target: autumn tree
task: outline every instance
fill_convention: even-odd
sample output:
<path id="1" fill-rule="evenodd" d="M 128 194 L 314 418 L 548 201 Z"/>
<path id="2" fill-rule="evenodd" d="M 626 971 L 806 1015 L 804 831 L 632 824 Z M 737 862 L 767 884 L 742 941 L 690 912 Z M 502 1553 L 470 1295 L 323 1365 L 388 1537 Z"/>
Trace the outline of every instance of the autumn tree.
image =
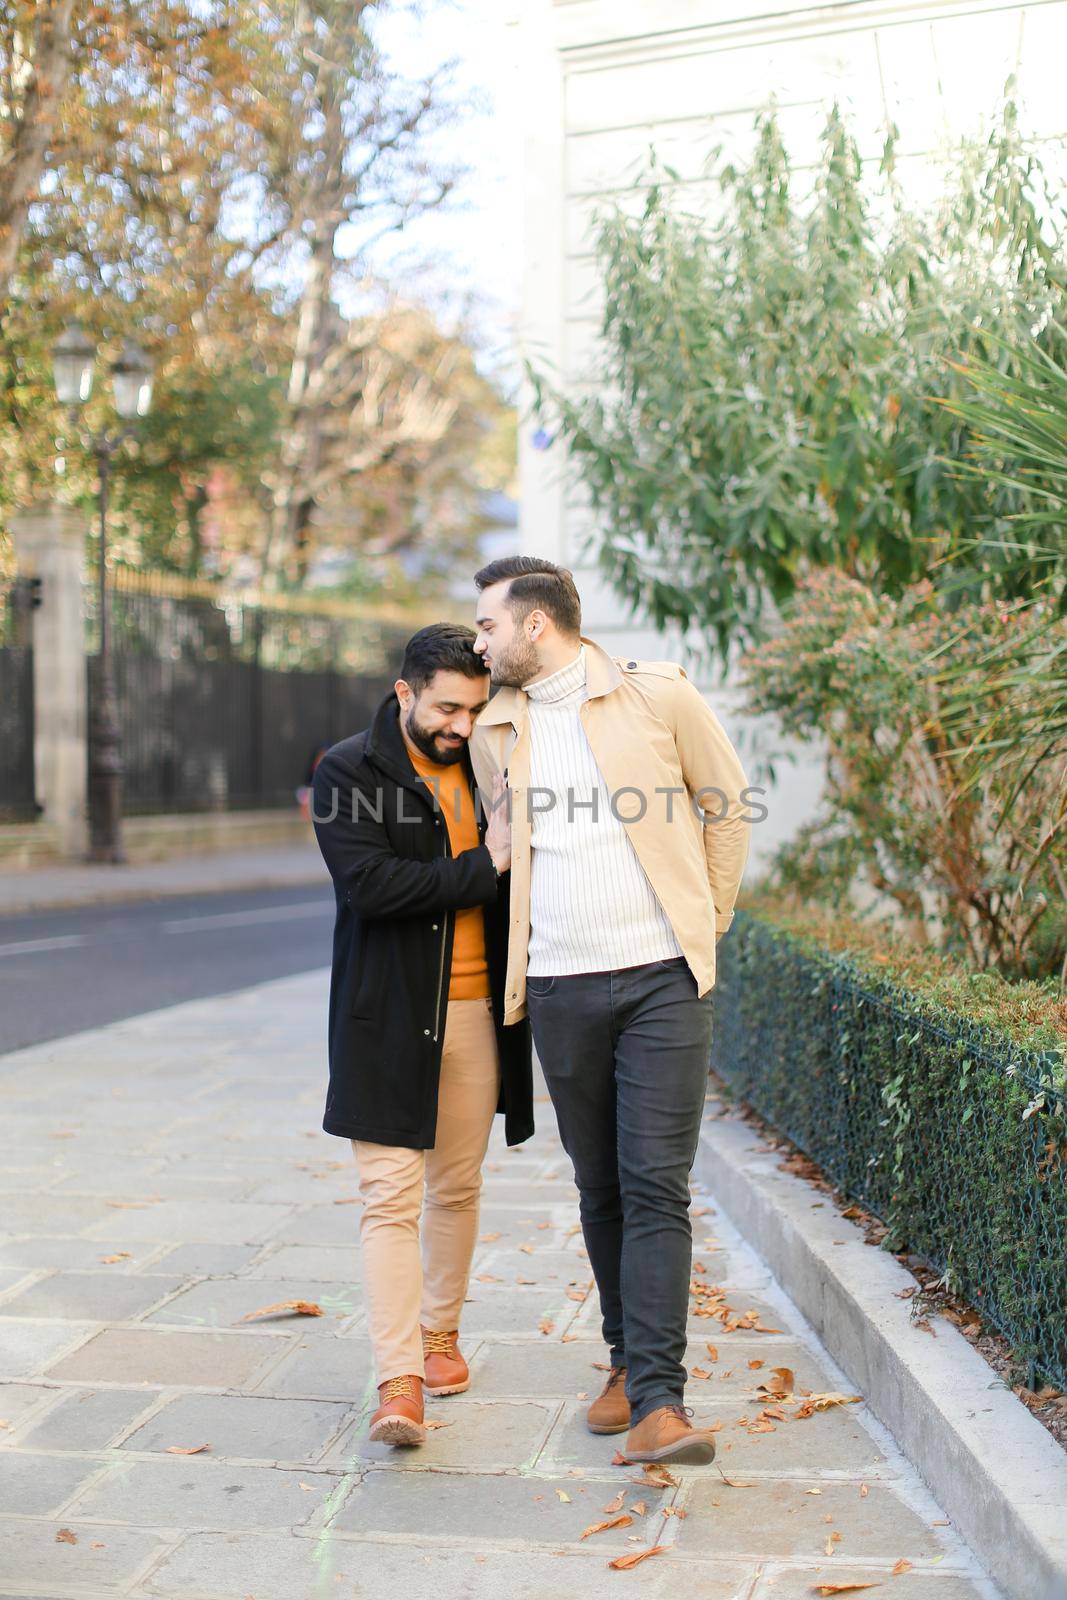
<path id="1" fill-rule="evenodd" d="M 102 345 L 105 360 L 126 333 L 135 333 L 157 361 L 156 402 L 137 449 L 123 464 L 114 492 L 118 552 L 196 571 L 206 483 L 220 463 L 261 511 L 260 566 L 268 579 L 300 581 L 307 569 L 307 538 L 317 507 L 391 460 L 395 477 L 420 472 L 436 442 L 452 437 L 470 398 L 446 400 L 446 340 L 372 349 L 373 330 L 398 323 L 351 309 L 365 298 L 369 246 L 445 198 L 454 178 L 427 159 L 426 142 L 448 114 L 438 81 L 408 84 L 387 69 L 369 29 L 387 0 L 142 0 L 138 6 L 99 4 L 74 10 L 65 93 L 59 96 L 17 253 L 3 320 L 6 357 L 0 379 L 0 501 L 20 500 L 48 485 L 63 424 L 50 387 L 50 346 L 64 324 L 77 317 Z M 91 493 L 91 464 L 64 440 L 68 494 Z M 88 421 L 103 421 L 108 397 L 100 392 L 89 405 Z M 420 348 L 429 365 L 416 372 Z"/>
<path id="2" fill-rule="evenodd" d="M 376 0 L 298 0 L 292 45 L 299 62 L 297 97 L 274 150 L 274 166 L 263 182 L 268 246 L 290 242 L 286 258 L 300 285 L 288 305 L 285 375 L 286 413 L 277 467 L 272 476 L 270 526 L 262 557 L 265 577 L 284 572 L 298 580 L 306 567 L 307 530 L 317 497 L 336 480 L 336 415 L 357 400 L 362 378 L 375 364 L 366 349 L 358 356 L 366 325 L 346 328 L 336 312 L 338 293 L 358 288 L 365 273 L 367 244 L 441 203 L 456 177 L 427 159 L 426 144 L 449 113 L 434 79 L 412 87 L 388 72 L 370 31 Z M 372 445 L 364 439 L 351 456 L 353 467 L 375 461 L 391 444 Z M 436 420 L 415 421 L 416 394 L 411 392 L 408 427 L 437 427 Z M 434 389 L 429 374 L 421 395 Z"/>
<path id="3" fill-rule="evenodd" d="M 0 13 L 0 304 L 6 301 L 9 282 L 14 268 L 32 199 L 37 193 L 66 89 L 71 65 L 71 29 L 73 0 L 23 0 L 5 5 Z"/>

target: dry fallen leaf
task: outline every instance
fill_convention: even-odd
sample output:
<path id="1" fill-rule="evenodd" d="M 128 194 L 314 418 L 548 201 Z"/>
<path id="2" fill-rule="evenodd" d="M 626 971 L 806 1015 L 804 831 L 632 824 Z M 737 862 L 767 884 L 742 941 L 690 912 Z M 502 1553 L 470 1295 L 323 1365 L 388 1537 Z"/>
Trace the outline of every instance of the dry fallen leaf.
<path id="1" fill-rule="evenodd" d="M 479 1236 L 479 1242 L 485 1243 L 494 1242 L 501 1237 L 500 1231 L 491 1231 L 483 1234 Z"/>
<path id="2" fill-rule="evenodd" d="M 635 1481 L 641 1482 L 650 1487 L 662 1488 L 679 1487 L 679 1481 L 663 1463 L 644 1463 L 642 1467 L 643 1478 Z"/>
<path id="3" fill-rule="evenodd" d="M 146 1199 L 130 1201 L 113 1200 L 109 1199 L 104 1202 L 109 1206 L 115 1208 L 129 1209 L 136 1208 L 143 1208 L 155 1203 L 157 1203 L 157 1199 Z"/>
<path id="4" fill-rule="evenodd" d="M 717 1347 L 709 1342 L 706 1347 L 710 1361 L 713 1363 L 718 1363 L 718 1354 Z"/>
<path id="5" fill-rule="evenodd" d="M 313 1302 L 298 1299 L 273 1304 L 244 1314 L 238 1321 L 250 1320 L 275 1314 L 290 1313 L 295 1315 L 316 1316 L 324 1315 L 322 1308 Z"/>
<path id="6" fill-rule="evenodd" d="M 764 1363 L 763 1359 L 753 1359 L 748 1362 L 748 1366 L 750 1370 L 755 1370 L 763 1367 Z"/>
<path id="7" fill-rule="evenodd" d="M 869 1493 L 868 1485 L 864 1483 L 860 1485 L 859 1493 L 861 1498 L 866 1498 Z"/>
<path id="8" fill-rule="evenodd" d="M 563 1490 L 557 1487 L 555 1492 L 562 1503 L 571 1503 L 571 1497 Z"/>
<path id="9" fill-rule="evenodd" d="M 839 1405 L 862 1402 L 862 1396 L 856 1395 L 848 1395 L 833 1392 L 824 1394 L 812 1394 L 802 1401 L 795 1414 L 794 1419 L 798 1420 L 810 1417 L 813 1413 L 823 1411 Z"/>
<path id="10" fill-rule="evenodd" d="M 351 1196 L 353 1197 L 336 1198 L 332 1201 L 336 1205 L 346 1205 L 360 1203 L 360 1196 Z"/>
<path id="11" fill-rule="evenodd" d="M 702 1380 L 709 1380 L 712 1374 L 705 1369 L 698 1367 L 694 1367 L 688 1370 L 690 1377 Z"/>
<path id="12" fill-rule="evenodd" d="M 723 1472 L 721 1468 L 718 1468 L 719 1474 L 724 1484 L 733 1488 L 744 1488 L 753 1487 L 754 1485 L 750 1483 L 745 1483 L 729 1479 Z"/>
<path id="13" fill-rule="evenodd" d="M 828 1582 L 824 1583 L 816 1583 L 811 1586 L 812 1592 L 825 1596 L 854 1592 L 880 1586 L 878 1582 L 847 1582 L 833 1583 Z"/>
<path id="14" fill-rule="evenodd" d="M 913 1564 L 905 1558 L 900 1558 L 895 1563 L 892 1569 L 892 1575 L 901 1575 L 911 1569 Z"/>
<path id="15" fill-rule="evenodd" d="M 609 1568 L 616 1570 L 628 1570 L 650 1557 L 666 1552 L 667 1546 L 655 1546 L 644 1550 L 632 1552 L 608 1562 Z"/>
<path id="16" fill-rule="evenodd" d="M 499 1283 L 503 1281 L 500 1277 L 487 1273 L 476 1275 L 476 1281 L 482 1283 Z"/>
<path id="17" fill-rule="evenodd" d="M 210 1444 L 206 1443 L 201 1445 L 193 1447 L 186 1447 L 174 1446 L 166 1447 L 165 1453 L 171 1453 L 188 1456 L 210 1449 Z"/>
<path id="18" fill-rule="evenodd" d="M 555 1323 L 551 1318 L 545 1317 L 540 1321 L 538 1325 L 540 1333 L 546 1336 L 551 1334 L 554 1330 Z"/>
<path id="19" fill-rule="evenodd" d="M 448 1422 L 440 1420 L 434 1420 L 426 1419 L 423 1426 L 428 1430 L 435 1430 L 452 1425 Z"/>
<path id="20" fill-rule="evenodd" d="M 824 1548 L 824 1551 L 827 1556 L 831 1556 L 835 1553 L 832 1535 L 828 1535 L 826 1541 Z"/>
<path id="21" fill-rule="evenodd" d="M 77 1544 L 77 1537 L 71 1529 L 63 1528 L 56 1533 L 55 1542 L 61 1542 L 71 1544 Z"/>
<path id="22" fill-rule="evenodd" d="M 606 1515 L 613 1515 L 621 1511 L 624 1504 L 627 1492 L 623 1487 L 609 1503 L 602 1508 Z"/>
<path id="23" fill-rule="evenodd" d="M 591 1525 L 580 1534 L 579 1539 L 583 1540 L 590 1536 L 610 1529 L 631 1526 L 633 1521 L 632 1516 L 623 1514 Z"/>
<path id="24" fill-rule="evenodd" d="M 122 1260 L 131 1258 L 131 1252 L 121 1251 L 99 1258 L 100 1261 L 105 1264 L 112 1264 Z"/>
<path id="25" fill-rule="evenodd" d="M 536 1248 L 533 1244 L 525 1243 L 519 1246 L 519 1250 L 524 1253 L 531 1255 L 536 1253 Z"/>
<path id="26" fill-rule="evenodd" d="M 757 1392 L 764 1392 L 778 1399 L 785 1399 L 792 1395 L 795 1384 L 795 1376 L 793 1371 L 787 1367 L 773 1368 L 771 1377 L 764 1383 L 757 1386 Z"/>

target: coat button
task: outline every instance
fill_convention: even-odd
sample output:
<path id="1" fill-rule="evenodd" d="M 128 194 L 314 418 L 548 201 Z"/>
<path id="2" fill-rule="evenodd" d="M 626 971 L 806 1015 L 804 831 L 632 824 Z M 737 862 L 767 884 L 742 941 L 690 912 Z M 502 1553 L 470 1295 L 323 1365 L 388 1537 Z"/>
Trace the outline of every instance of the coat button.
<path id="1" fill-rule="evenodd" d="M 637 662 L 634 660 L 632 660 L 627 663 L 627 668 L 630 670 L 634 670 L 637 666 Z"/>
<path id="2" fill-rule="evenodd" d="M 439 924 L 433 924 L 432 927 L 432 931 L 438 931 Z"/>
<path id="3" fill-rule="evenodd" d="M 424 1036 L 430 1036 L 430 1030 L 428 1029 L 424 1029 Z"/>

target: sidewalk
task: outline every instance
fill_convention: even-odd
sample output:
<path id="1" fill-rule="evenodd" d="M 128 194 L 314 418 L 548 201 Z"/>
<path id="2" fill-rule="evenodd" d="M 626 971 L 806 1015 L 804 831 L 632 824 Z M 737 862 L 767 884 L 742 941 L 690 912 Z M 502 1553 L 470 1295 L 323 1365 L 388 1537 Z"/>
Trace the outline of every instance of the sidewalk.
<path id="1" fill-rule="evenodd" d="M 0 873 L 0 916 L 79 905 L 116 903 L 189 894 L 288 887 L 329 882 L 326 870 L 313 838 L 305 845 L 239 850 L 119 866 L 74 864 Z"/>
<path id="2" fill-rule="evenodd" d="M 155 1596 L 186 1600 L 396 1600 L 573 1600 L 623 1594 L 707 1600 L 800 1600 L 820 1584 L 876 1586 L 891 1600 L 995 1600 L 996 1594 L 917 1477 L 861 1403 L 782 1420 L 757 1386 L 789 1367 L 799 1392 L 851 1392 L 768 1272 L 716 1211 L 714 1195 L 695 1201 L 696 1281 L 725 1289 L 722 1317 L 691 1317 L 689 1401 L 699 1420 L 720 1422 L 718 1462 L 661 1487 L 611 1460 L 620 1439 L 594 1437 L 582 1425 L 585 1400 L 601 1387 L 604 1352 L 566 1164 L 542 1090 L 537 1138 L 515 1153 L 494 1133 L 464 1340 L 475 1380 L 469 1393 L 429 1403 L 435 1427 L 423 1449 L 402 1454 L 364 1443 L 374 1392 L 358 1273 L 356 1184 L 349 1145 L 321 1133 L 326 975 L 316 972 L 146 1016 L 0 1058 L 0 1124 L 6 1133 L 0 1211 L 9 1235 L 0 1252 L 0 1595 L 52 1597 Z M 294 1299 L 317 1304 L 322 1316 L 285 1313 L 243 1322 L 248 1313 Z M 581 1539 L 584 1530 L 613 1516 L 621 1494 L 632 1522 Z M 661 1545 L 664 1552 L 625 1571 L 609 1561 Z M 722 1301 L 694 1295 L 694 1311 Z"/>

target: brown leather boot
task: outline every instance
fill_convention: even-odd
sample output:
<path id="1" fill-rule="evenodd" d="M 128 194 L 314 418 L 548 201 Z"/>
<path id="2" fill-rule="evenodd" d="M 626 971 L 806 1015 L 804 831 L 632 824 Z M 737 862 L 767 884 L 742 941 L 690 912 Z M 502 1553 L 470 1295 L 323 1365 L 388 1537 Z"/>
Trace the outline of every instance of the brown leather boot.
<path id="1" fill-rule="evenodd" d="M 458 1329 L 447 1332 L 431 1331 L 422 1326 L 421 1330 L 425 1372 L 425 1393 L 432 1395 L 446 1395 L 464 1392 L 470 1387 L 469 1369 L 458 1348 Z"/>
<path id="2" fill-rule="evenodd" d="M 414 1375 L 404 1375 L 389 1379 L 378 1386 L 381 1404 L 371 1420 L 368 1437 L 371 1442 L 380 1442 L 400 1446 L 421 1445 L 425 1440 L 424 1413 L 422 1387 L 422 1379 Z"/>
<path id="3" fill-rule="evenodd" d="M 624 1382 L 627 1369 L 612 1367 L 601 1393 L 587 1409 L 587 1428 L 595 1434 L 613 1434 L 628 1430 L 630 1423 L 630 1406 L 625 1394 Z"/>
<path id="4" fill-rule="evenodd" d="M 692 1412 L 679 1404 L 656 1408 L 631 1428 L 622 1452 L 629 1461 L 640 1462 L 672 1461 L 684 1464 L 705 1465 L 715 1458 L 715 1444 L 713 1434 L 706 1430 L 694 1429 L 688 1419 Z"/>

